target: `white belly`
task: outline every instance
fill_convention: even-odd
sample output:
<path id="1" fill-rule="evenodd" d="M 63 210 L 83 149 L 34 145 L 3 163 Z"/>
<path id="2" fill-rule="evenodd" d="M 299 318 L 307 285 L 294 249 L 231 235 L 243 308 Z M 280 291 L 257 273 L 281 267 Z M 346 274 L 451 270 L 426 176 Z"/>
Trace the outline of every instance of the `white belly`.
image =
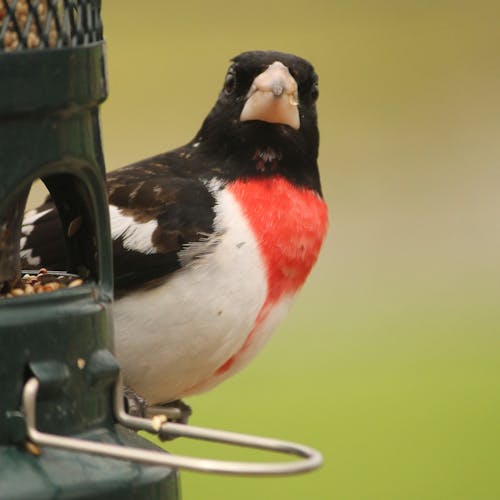
<path id="1" fill-rule="evenodd" d="M 194 259 L 184 268 L 174 273 L 165 284 L 151 290 L 132 293 L 115 302 L 114 309 L 116 354 L 124 373 L 125 383 L 151 403 L 157 403 L 179 398 L 189 393 L 205 390 L 241 368 L 255 355 L 288 308 L 289 300 L 283 300 L 276 309 L 277 314 L 269 314 L 253 334 L 254 342 L 243 351 L 229 371 L 220 376 L 213 376 L 217 369 L 242 348 L 266 299 L 267 283 L 265 268 L 253 234 L 232 194 L 225 190 L 216 192 L 217 199 L 215 225 L 216 241 L 211 252 Z M 186 250 L 186 254 L 199 252 L 209 242 L 199 242 Z"/>

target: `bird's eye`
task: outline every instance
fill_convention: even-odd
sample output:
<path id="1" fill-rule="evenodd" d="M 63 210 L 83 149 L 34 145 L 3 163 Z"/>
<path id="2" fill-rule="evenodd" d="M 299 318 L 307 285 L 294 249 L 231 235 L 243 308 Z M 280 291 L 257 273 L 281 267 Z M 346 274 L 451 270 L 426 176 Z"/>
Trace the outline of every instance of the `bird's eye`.
<path id="1" fill-rule="evenodd" d="M 318 99 L 319 93 L 319 89 L 318 82 L 314 82 L 311 88 L 311 96 L 314 101 L 315 101 Z"/>
<path id="2" fill-rule="evenodd" d="M 230 94 L 235 90 L 236 86 L 236 77 L 234 73 L 230 71 L 227 75 L 224 84 L 224 92 L 229 95 Z"/>

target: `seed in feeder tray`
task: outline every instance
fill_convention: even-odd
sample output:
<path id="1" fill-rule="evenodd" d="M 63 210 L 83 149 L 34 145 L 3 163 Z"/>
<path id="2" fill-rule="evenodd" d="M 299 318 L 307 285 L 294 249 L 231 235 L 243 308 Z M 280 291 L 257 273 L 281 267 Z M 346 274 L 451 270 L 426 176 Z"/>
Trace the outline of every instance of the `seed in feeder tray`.
<path id="1" fill-rule="evenodd" d="M 56 282 L 51 282 L 42 286 L 44 292 L 47 292 L 54 291 L 60 288 L 60 283 Z"/>
<path id="2" fill-rule="evenodd" d="M 6 289 L 3 294 L 0 294 L 0 298 L 7 298 L 51 292 L 66 288 L 72 288 L 80 286 L 85 282 L 77 276 L 66 274 L 49 273 L 46 268 L 41 268 L 36 275 L 29 274 L 25 274 L 12 285 L 10 289 Z"/>
<path id="3" fill-rule="evenodd" d="M 83 280 L 82 280 L 78 278 L 72 281 L 68 284 L 68 288 L 73 288 L 79 286 L 81 286 L 83 284 Z"/>

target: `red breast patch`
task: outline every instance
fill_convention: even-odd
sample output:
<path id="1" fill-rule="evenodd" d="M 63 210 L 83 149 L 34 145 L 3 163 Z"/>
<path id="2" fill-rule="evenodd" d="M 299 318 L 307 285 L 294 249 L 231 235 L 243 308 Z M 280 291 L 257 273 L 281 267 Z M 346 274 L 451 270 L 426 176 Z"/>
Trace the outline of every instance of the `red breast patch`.
<path id="1" fill-rule="evenodd" d="M 295 186 L 282 177 L 277 176 L 264 179 L 234 182 L 227 187 L 239 203 L 255 235 L 266 266 L 268 282 L 268 290 L 266 299 L 259 313 L 254 327 L 248 336 L 242 350 L 249 344 L 256 329 L 266 318 L 271 308 L 283 295 L 292 295 L 302 286 L 317 258 L 326 233 L 328 222 L 328 215 L 326 203 L 312 190 Z M 224 363 L 215 373 L 219 374 L 226 372 L 231 366 L 238 355 L 238 353 Z"/>

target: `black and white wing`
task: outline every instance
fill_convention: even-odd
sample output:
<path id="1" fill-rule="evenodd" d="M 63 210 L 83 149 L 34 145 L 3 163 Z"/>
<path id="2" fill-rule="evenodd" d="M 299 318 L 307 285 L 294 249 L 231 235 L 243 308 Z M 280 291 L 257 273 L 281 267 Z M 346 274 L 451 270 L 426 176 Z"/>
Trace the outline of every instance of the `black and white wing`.
<path id="1" fill-rule="evenodd" d="M 178 252 L 190 243 L 206 239 L 213 231 L 214 209 L 215 200 L 203 182 L 193 175 L 189 168 L 183 169 L 181 164 L 173 167 L 168 164 L 169 155 L 160 155 L 108 173 L 107 181 L 113 250 L 115 290 L 118 296 L 142 287 L 154 286 L 164 280 L 171 273 L 181 267 Z M 53 203 L 48 199 L 43 205 L 27 213 L 24 220 L 21 247 L 22 267 L 31 269 L 45 267 L 50 270 L 64 270 L 68 266 L 61 224 Z M 177 157 L 169 157 L 176 163 Z"/>

